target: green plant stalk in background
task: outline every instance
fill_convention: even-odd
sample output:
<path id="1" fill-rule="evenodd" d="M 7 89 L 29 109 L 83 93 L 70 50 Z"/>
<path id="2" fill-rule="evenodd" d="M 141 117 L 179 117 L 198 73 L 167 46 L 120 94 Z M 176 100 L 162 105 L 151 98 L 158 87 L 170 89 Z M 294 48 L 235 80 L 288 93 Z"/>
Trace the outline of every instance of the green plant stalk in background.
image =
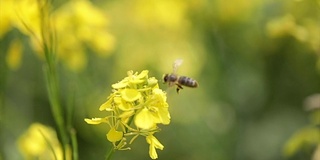
<path id="1" fill-rule="evenodd" d="M 53 34 L 50 26 L 49 21 L 45 21 L 50 17 L 45 17 L 46 13 L 46 6 L 43 7 L 39 6 L 40 13 L 41 17 L 41 34 L 43 51 L 45 56 L 45 71 L 47 86 L 48 94 L 51 108 L 54 119 L 58 128 L 58 132 L 60 137 L 63 149 L 63 154 L 65 159 L 66 153 L 65 153 L 68 140 L 68 138 L 65 127 L 64 122 L 65 124 L 62 112 L 62 108 L 60 104 L 58 78 L 56 68 L 56 62 L 55 55 L 53 47 Z M 43 29 L 46 28 L 46 30 Z"/>
<path id="2" fill-rule="evenodd" d="M 66 126 L 69 128 L 72 128 L 71 118 L 69 118 L 67 122 L 64 118 L 64 110 L 62 107 L 60 99 L 60 94 L 58 78 L 57 70 L 56 65 L 57 65 L 56 56 L 54 48 L 54 30 L 51 23 L 50 18 L 49 8 L 50 4 L 47 0 L 42 7 L 40 1 L 38 1 L 39 9 L 40 16 L 41 16 L 40 20 L 41 37 L 42 41 L 40 41 L 43 48 L 42 47 L 45 57 L 45 66 L 44 71 L 46 76 L 47 88 L 51 109 L 55 122 L 57 126 L 61 144 L 62 144 L 63 156 L 64 159 L 68 159 L 67 151 L 69 146 L 69 140 L 71 140 L 72 151 L 72 155 L 73 159 L 77 159 L 78 157 L 76 137 L 75 131 L 74 129 L 70 129 L 70 134 L 68 134 Z M 73 111 L 69 105 L 66 117 L 72 117 L 72 111 Z"/>

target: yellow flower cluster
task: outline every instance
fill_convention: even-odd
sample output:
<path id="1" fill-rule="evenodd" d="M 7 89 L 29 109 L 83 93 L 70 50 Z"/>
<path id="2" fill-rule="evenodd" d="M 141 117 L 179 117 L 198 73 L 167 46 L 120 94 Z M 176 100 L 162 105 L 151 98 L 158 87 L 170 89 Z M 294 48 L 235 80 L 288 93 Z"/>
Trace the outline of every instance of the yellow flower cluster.
<path id="1" fill-rule="evenodd" d="M 270 37 L 279 37 L 289 35 L 291 35 L 300 41 L 305 41 L 307 38 L 307 30 L 303 27 L 297 24 L 295 18 L 291 15 L 290 14 L 283 17 L 277 18 L 267 23 L 267 31 Z"/>
<path id="2" fill-rule="evenodd" d="M 318 58 L 316 66 L 320 71 L 320 53 L 319 55 L 320 47 L 320 38 L 319 34 L 320 30 L 318 21 L 317 19 L 307 18 L 302 18 L 298 16 L 295 16 L 291 14 L 288 14 L 283 16 L 277 17 L 271 20 L 266 24 L 266 28 L 268 36 L 272 38 L 276 38 L 288 36 L 291 36 L 297 40 L 308 45 L 309 48 L 313 50 L 315 54 Z"/>
<path id="3" fill-rule="evenodd" d="M 43 34 L 41 30 L 48 33 L 50 32 L 54 32 L 55 36 L 54 42 L 57 44 L 47 44 L 55 46 L 58 57 L 68 68 L 74 71 L 79 71 L 85 67 L 87 62 L 85 51 L 87 46 L 99 56 L 109 56 L 115 45 L 115 40 L 114 36 L 110 34 L 108 30 L 109 21 L 104 12 L 95 6 L 88 0 L 84 0 L 70 1 L 64 4 L 56 10 L 52 10 L 52 8 L 46 0 L 1 0 L 0 8 L 1 12 L 0 17 L 1 21 L 0 26 L 0 39 L 4 38 L 7 32 L 15 28 L 25 35 L 30 37 L 31 44 L 39 57 L 43 58 L 42 48 L 41 44 L 43 40 Z M 10 47 L 7 56 L 7 63 L 10 69 L 15 69 L 18 67 L 22 57 L 22 53 L 10 52 L 13 49 Z M 48 26 L 43 26 L 43 23 L 47 23 L 51 28 L 45 28 Z M 15 39 L 22 40 L 19 37 Z M 19 52 L 23 52 L 20 48 Z"/>
<path id="4" fill-rule="evenodd" d="M 144 136 L 149 145 L 149 154 L 152 159 L 158 158 L 156 151 L 157 148 L 161 150 L 165 147 L 154 137 L 154 133 L 161 131 L 156 124 L 164 124 L 166 125 L 170 123 L 170 115 L 168 109 L 168 105 L 166 101 L 166 93 L 159 88 L 158 84 L 158 80 L 153 77 L 149 78 L 148 75 L 148 70 L 144 70 L 139 74 L 132 71 L 128 71 L 128 77 L 117 83 L 112 85 L 113 92 L 105 103 L 100 106 L 99 110 L 108 112 L 108 116 L 101 118 L 84 119 L 89 124 L 95 124 L 106 123 L 111 127 L 106 136 L 108 140 L 113 143 L 114 149 L 121 150 L 125 150 L 130 149 L 127 145 L 126 141 L 128 137 L 132 137 L 129 143 L 130 144 L 139 136 Z"/>
<path id="5" fill-rule="evenodd" d="M 108 18 L 103 11 L 98 8 L 88 1 L 86 0 L 78 0 L 76 1 L 70 1 L 60 8 L 53 13 L 53 22 L 55 23 L 55 27 L 57 36 L 57 52 L 60 59 L 71 69 L 75 71 L 78 71 L 82 69 L 86 66 L 87 60 L 85 52 L 86 52 L 86 46 L 95 51 L 93 52 L 102 57 L 108 56 L 114 48 L 115 42 L 115 38 L 109 33 L 107 29 L 109 24 Z"/>
<path id="6" fill-rule="evenodd" d="M 47 126 L 43 125 L 39 123 L 33 123 L 23 135 L 19 138 L 18 142 L 18 146 L 20 151 L 24 157 L 24 159 L 37 159 L 41 160 L 52 159 L 61 160 L 63 159 L 62 148 L 58 140 L 55 130 Z M 71 159 L 71 154 L 70 152 L 66 153 L 68 154 L 67 159 Z"/>

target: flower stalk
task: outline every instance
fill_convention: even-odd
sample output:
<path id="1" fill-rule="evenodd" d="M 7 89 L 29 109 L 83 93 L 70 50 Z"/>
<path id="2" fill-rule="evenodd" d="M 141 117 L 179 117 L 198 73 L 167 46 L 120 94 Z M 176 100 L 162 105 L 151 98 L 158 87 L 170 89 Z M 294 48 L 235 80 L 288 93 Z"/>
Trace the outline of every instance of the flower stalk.
<path id="1" fill-rule="evenodd" d="M 60 99 L 60 94 L 58 76 L 57 70 L 56 66 L 57 66 L 56 56 L 54 44 L 54 29 L 51 23 L 50 10 L 50 5 L 49 1 L 42 1 L 38 0 L 38 5 L 40 20 L 40 35 L 31 30 L 31 32 L 41 45 L 43 53 L 44 53 L 45 57 L 44 69 L 46 80 L 48 95 L 53 116 L 58 129 L 58 133 L 60 141 L 62 145 L 62 149 L 63 159 L 71 159 L 67 153 L 69 149 L 69 141 L 71 136 L 72 145 L 72 149 L 77 148 L 76 144 L 78 143 L 74 142 L 75 131 L 68 133 L 66 127 L 67 125 L 63 114 L 64 110 L 62 107 Z M 78 156 L 73 156 L 74 158 Z M 70 115 L 66 115 L 67 117 Z"/>
<path id="2" fill-rule="evenodd" d="M 108 151 L 106 156 L 106 160 L 111 160 L 112 156 L 115 151 L 113 147 L 110 147 L 109 151 Z"/>

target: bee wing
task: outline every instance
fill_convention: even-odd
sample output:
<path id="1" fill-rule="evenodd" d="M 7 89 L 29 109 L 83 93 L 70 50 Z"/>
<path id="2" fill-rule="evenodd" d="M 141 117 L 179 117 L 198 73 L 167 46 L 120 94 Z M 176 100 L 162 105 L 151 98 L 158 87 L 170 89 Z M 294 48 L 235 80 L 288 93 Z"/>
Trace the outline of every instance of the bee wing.
<path id="1" fill-rule="evenodd" d="M 183 62 L 183 59 L 178 59 L 174 61 L 173 66 L 173 73 L 176 73 L 179 66 L 181 66 Z"/>

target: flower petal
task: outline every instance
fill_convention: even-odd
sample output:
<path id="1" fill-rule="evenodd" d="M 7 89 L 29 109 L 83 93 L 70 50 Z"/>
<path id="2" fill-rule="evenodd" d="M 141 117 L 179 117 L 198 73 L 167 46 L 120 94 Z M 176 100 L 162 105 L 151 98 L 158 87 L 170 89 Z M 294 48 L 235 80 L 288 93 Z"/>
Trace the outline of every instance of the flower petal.
<path id="1" fill-rule="evenodd" d="M 124 89 L 121 93 L 122 98 L 126 101 L 128 102 L 132 102 L 137 100 L 141 97 L 141 93 L 138 91 L 134 89 Z"/>
<path id="2" fill-rule="evenodd" d="M 123 100 L 124 99 L 120 97 L 116 97 L 115 96 L 114 101 L 117 107 L 123 111 L 128 111 L 132 109 L 132 107 L 131 103 L 127 103 L 127 102 Z"/>
<path id="3" fill-rule="evenodd" d="M 146 138 L 147 143 L 150 144 L 149 147 L 149 156 L 153 159 L 157 159 L 158 157 L 156 150 L 156 148 L 162 150 L 163 150 L 164 146 L 151 134 L 152 135 L 148 135 Z"/>
<path id="4" fill-rule="evenodd" d="M 151 158 L 152 159 L 157 159 L 158 157 L 155 147 L 153 145 L 149 145 L 149 155 Z"/>
<path id="5" fill-rule="evenodd" d="M 110 129 L 110 130 L 107 134 L 107 139 L 111 142 L 116 142 L 121 140 L 123 136 L 123 132 L 117 131 L 116 132 L 115 128 L 114 128 Z"/>
<path id="6" fill-rule="evenodd" d="M 140 112 L 136 114 L 135 119 L 135 125 L 140 128 L 145 129 L 149 129 L 155 126 L 156 125 L 154 121 L 153 115 L 152 114 L 147 108 L 143 108 Z"/>
<path id="7" fill-rule="evenodd" d="M 169 114 L 168 108 L 160 108 L 159 110 L 159 114 L 162 121 L 162 124 L 169 124 L 170 122 L 170 117 L 171 119 L 170 114 L 170 112 Z"/>
<path id="8" fill-rule="evenodd" d="M 117 89 L 125 88 L 128 84 L 128 77 L 125 78 L 119 82 L 112 85 L 112 88 Z"/>
<path id="9" fill-rule="evenodd" d="M 148 77 L 148 73 L 149 71 L 148 70 L 144 70 L 136 77 L 140 79 L 147 78 Z"/>
<path id="10" fill-rule="evenodd" d="M 121 118 L 121 120 L 123 123 L 127 123 L 130 117 L 134 115 L 135 112 L 133 111 L 125 111 L 127 112 L 123 112 L 123 113 L 119 115 L 119 118 Z"/>
<path id="11" fill-rule="evenodd" d="M 157 85 L 158 84 L 158 80 L 154 77 L 152 77 L 148 79 L 148 85 L 149 87 L 153 87 Z"/>
<path id="12" fill-rule="evenodd" d="M 95 124 L 93 125 L 103 123 L 108 123 L 108 119 L 106 118 L 94 118 L 90 119 L 86 118 L 87 119 L 84 119 L 86 123 L 91 124 Z"/>
<path id="13" fill-rule="evenodd" d="M 153 136 L 152 135 L 152 140 L 155 147 L 156 148 L 162 150 L 163 150 L 164 146 Z"/>
<path id="14" fill-rule="evenodd" d="M 113 94 L 109 96 L 107 101 L 100 106 L 99 109 L 100 111 L 107 110 L 107 111 L 112 110 L 112 104 L 114 96 Z"/>

